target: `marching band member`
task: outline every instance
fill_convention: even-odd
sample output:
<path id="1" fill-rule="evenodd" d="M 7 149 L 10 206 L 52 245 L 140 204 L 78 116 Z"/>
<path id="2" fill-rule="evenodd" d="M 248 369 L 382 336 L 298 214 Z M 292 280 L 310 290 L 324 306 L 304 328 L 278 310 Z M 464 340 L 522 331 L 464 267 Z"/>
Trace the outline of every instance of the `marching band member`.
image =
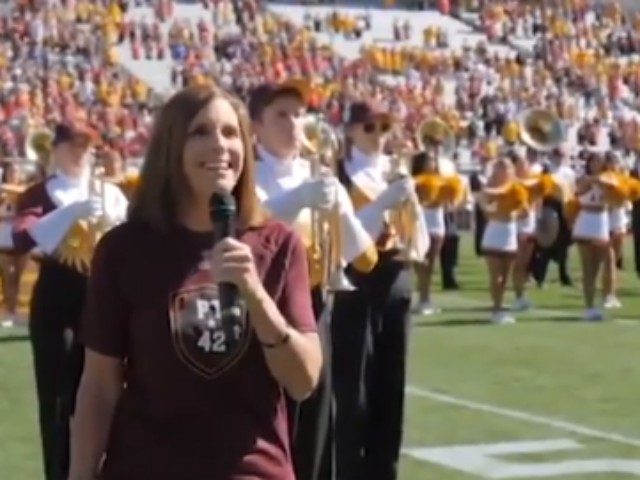
<path id="1" fill-rule="evenodd" d="M 212 85 L 195 85 L 177 92 L 160 108 L 150 140 L 139 185 L 126 222 L 109 232 L 98 245 L 93 261 L 81 338 L 85 347 L 86 361 L 78 394 L 78 410 L 73 422 L 72 479 L 99 478 L 103 480 L 140 479 L 295 479 L 290 451 L 284 392 L 301 401 L 315 388 L 323 360 L 311 305 L 304 247 L 298 236 L 288 226 L 265 215 L 256 194 L 250 125 L 243 103 Z M 220 239 L 222 233 L 211 219 L 212 195 L 233 196 L 235 233 Z M 222 293 L 219 284 L 234 284 L 238 291 L 231 316 L 221 311 Z"/>
<path id="2" fill-rule="evenodd" d="M 431 304 L 431 290 L 432 276 L 435 263 L 439 257 L 443 246 L 446 232 L 445 219 L 445 209 L 450 206 L 454 206 L 462 200 L 464 188 L 458 176 L 444 176 L 440 174 L 437 153 L 426 151 L 418 154 L 413 159 L 412 172 L 416 186 L 416 192 L 419 200 L 423 207 L 425 220 L 430 239 L 428 252 L 424 263 L 416 263 L 415 267 L 418 281 L 419 301 L 416 312 L 422 315 L 431 315 L 439 310 Z"/>
<path id="3" fill-rule="evenodd" d="M 477 201 L 487 182 L 492 162 L 487 156 L 480 155 L 480 169 L 473 172 L 469 178 L 469 187 L 474 200 L 475 198 L 473 210 L 474 212 L 474 249 L 477 256 L 482 256 L 482 240 L 487 222 L 486 215 L 479 201 Z"/>
<path id="4" fill-rule="evenodd" d="M 350 263 L 368 273 L 378 259 L 373 241 L 356 216 L 348 194 L 331 172 L 323 171 L 315 179 L 312 174 L 311 162 L 320 159 L 306 160 L 299 156 L 305 139 L 302 130 L 309 87 L 305 81 L 292 80 L 278 85 L 264 84 L 254 89 L 249 100 L 249 110 L 257 141 L 256 151 L 259 158 L 256 169 L 256 180 L 259 197 L 265 207 L 271 214 L 292 225 L 301 235 L 309 251 L 310 268 L 314 302 L 314 310 L 319 323 L 319 329 L 325 350 L 325 362 L 321 384 L 312 397 L 301 404 L 296 419 L 294 437 L 294 461 L 298 478 L 312 479 L 334 479 L 333 464 L 333 450 L 331 426 L 331 406 L 330 311 L 323 313 L 325 306 L 320 294 L 322 286 L 321 269 L 317 264 L 327 260 L 314 258 L 318 253 L 311 250 L 314 239 L 310 238 L 311 207 L 326 214 L 338 207 L 340 225 L 332 225 L 332 228 L 341 228 L 345 237 L 339 247 L 345 263 Z"/>
<path id="5" fill-rule="evenodd" d="M 580 256 L 582 272 L 582 283 L 585 308 L 584 319 L 588 321 L 598 321 L 603 320 L 603 315 L 600 309 L 595 306 L 596 281 L 601 267 L 606 258 L 610 240 L 610 225 L 608 211 L 611 201 L 612 193 L 616 193 L 618 186 L 612 177 L 605 174 L 603 158 L 599 152 L 591 151 L 586 160 L 584 174 L 576 181 L 576 196 L 579 208 L 573 227 L 573 238 L 578 245 Z"/>
<path id="6" fill-rule="evenodd" d="M 346 270 L 356 289 L 351 292 L 339 292 L 336 297 L 332 325 L 333 353 L 333 374 L 336 403 L 336 438 L 337 474 L 340 479 L 396 480 L 402 435 L 407 348 L 412 288 L 408 261 L 399 257 L 399 231 L 391 227 L 386 211 L 402 206 L 407 200 L 411 201 L 415 233 L 415 250 L 413 258 L 422 259 L 428 250 L 428 236 L 415 194 L 414 183 L 408 174 L 399 178 L 392 172 L 395 160 L 382 153 L 394 120 L 388 111 L 371 102 L 354 102 L 348 108 L 346 124 L 345 160 L 341 164 L 340 179 L 349 192 L 358 217 L 371 237 L 376 239 L 378 259 L 374 269 L 366 273 L 352 262 Z"/>
<path id="7" fill-rule="evenodd" d="M 617 286 L 617 269 L 622 258 L 624 238 L 627 232 L 628 224 L 627 212 L 628 200 L 625 198 L 620 198 L 619 200 L 611 203 L 608 208 L 610 241 L 604 262 L 603 279 L 603 293 L 604 297 L 603 308 L 608 309 L 621 308 L 622 305 L 616 294 Z M 605 170 L 621 176 L 619 180 L 624 182 L 622 167 L 620 160 L 613 152 L 608 152 L 605 156 Z"/>
<path id="8" fill-rule="evenodd" d="M 97 136 L 90 128 L 77 124 L 60 124 L 55 127 L 52 156 L 58 170 L 55 174 L 29 187 L 19 198 L 10 248 L 24 254 L 35 249 L 41 253 L 39 274 L 31 296 L 29 327 L 33 351 L 45 472 L 45 478 L 59 480 L 67 478 L 69 439 L 68 422 L 73 413 L 76 388 L 83 362 L 82 351 L 75 338 L 85 296 L 87 277 L 87 255 L 91 255 L 94 233 L 87 221 L 115 223 L 125 218 L 127 202 L 117 186 L 105 184 L 100 195 L 95 193 L 90 176 L 90 149 Z"/>
<path id="9" fill-rule="evenodd" d="M 0 263 L 3 298 L 5 309 L 5 314 L 0 326 L 7 328 L 14 326 L 18 317 L 18 309 L 20 281 L 28 259 L 28 255 L 19 255 L 11 248 L 2 248 L 0 252 Z M 19 166 L 8 160 L 2 163 L 2 182 L 0 186 L 0 234 L 4 239 L 0 243 L 5 244 L 11 244 L 10 240 L 18 196 L 26 189 L 20 174 Z"/>
<path id="10" fill-rule="evenodd" d="M 454 154 L 452 159 L 441 156 L 438 159 L 438 169 L 441 175 L 446 178 L 450 177 L 454 177 L 453 181 L 460 185 L 460 201 L 455 205 L 447 205 L 444 212 L 445 218 L 445 234 L 443 244 L 440 253 L 440 265 L 442 281 L 442 288 L 445 290 L 457 290 L 459 287 L 456 277 L 455 271 L 458 261 L 460 238 L 458 231 L 455 212 L 468 197 L 470 192 L 466 182 L 459 182 L 463 178 L 458 176 L 457 169 L 457 153 Z"/>
<path id="11" fill-rule="evenodd" d="M 488 220 L 482 239 L 482 248 L 489 270 L 492 305 L 492 313 L 491 322 L 498 324 L 509 324 L 515 322 L 514 318 L 507 314 L 503 309 L 504 294 L 518 248 L 517 218 L 520 213 L 527 208 L 527 191 L 521 184 L 516 181 L 513 166 L 507 159 L 501 158 L 494 162 L 486 185 L 479 196 L 479 200 Z"/>

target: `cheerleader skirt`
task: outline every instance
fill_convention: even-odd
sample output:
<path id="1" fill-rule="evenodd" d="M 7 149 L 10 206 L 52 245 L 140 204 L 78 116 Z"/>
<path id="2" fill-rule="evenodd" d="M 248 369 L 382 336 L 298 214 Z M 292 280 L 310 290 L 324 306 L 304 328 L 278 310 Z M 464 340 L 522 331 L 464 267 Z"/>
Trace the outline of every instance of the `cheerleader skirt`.
<path id="1" fill-rule="evenodd" d="M 608 212 L 606 210 L 598 211 L 589 211 L 581 210 L 578 215 L 573 226 L 572 235 L 575 240 L 603 242 L 608 242 L 610 229 Z"/>
<path id="2" fill-rule="evenodd" d="M 517 225 L 516 221 L 504 222 L 494 220 L 490 220 L 486 226 L 482 240 L 482 250 L 485 252 L 492 252 L 515 253 L 518 247 L 517 238 Z"/>
<path id="3" fill-rule="evenodd" d="M 535 235 L 536 225 L 536 210 L 530 210 L 524 218 L 519 218 L 517 221 L 517 232 L 520 237 L 531 237 Z"/>
<path id="4" fill-rule="evenodd" d="M 609 231 L 613 233 L 622 233 L 626 232 L 628 225 L 628 220 L 626 211 L 625 207 L 618 207 L 609 210 Z"/>
<path id="5" fill-rule="evenodd" d="M 441 207 L 434 208 L 424 208 L 424 216 L 427 227 L 428 232 L 430 236 L 439 237 L 444 237 L 446 230 L 445 224 L 444 209 Z"/>

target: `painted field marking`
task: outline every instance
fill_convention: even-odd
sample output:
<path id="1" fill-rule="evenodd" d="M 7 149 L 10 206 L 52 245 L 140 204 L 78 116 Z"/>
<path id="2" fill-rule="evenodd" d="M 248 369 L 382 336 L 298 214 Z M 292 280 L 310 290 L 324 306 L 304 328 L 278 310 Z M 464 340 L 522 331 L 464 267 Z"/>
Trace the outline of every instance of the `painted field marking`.
<path id="1" fill-rule="evenodd" d="M 640 461 L 620 458 L 601 458 L 528 461 L 524 458 L 513 458 L 514 455 L 548 453 L 584 449 L 583 445 L 571 439 L 552 439 L 548 440 L 522 441 L 481 444 L 455 445 L 408 448 L 403 449 L 404 454 L 424 462 L 435 464 L 447 468 L 471 474 L 482 478 L 493 479 L 541 478 L 590 473 L 627 473 L 640 477 Z"/>
<path id="2" fill-rule="evenodd" d="M 457 406 L 469 409 L 498 415 L 531 423 L 540 424 L 584 436 L 636 447 L 640 447 L 640 438 L 635 438 L 612 432 L 608 432 L 577 424 L 540 415 L 496 406 L 465 399 L 410 385 L 406 386 L 406 392 L 411 395 L 430 399 L 438 402 Z"/>

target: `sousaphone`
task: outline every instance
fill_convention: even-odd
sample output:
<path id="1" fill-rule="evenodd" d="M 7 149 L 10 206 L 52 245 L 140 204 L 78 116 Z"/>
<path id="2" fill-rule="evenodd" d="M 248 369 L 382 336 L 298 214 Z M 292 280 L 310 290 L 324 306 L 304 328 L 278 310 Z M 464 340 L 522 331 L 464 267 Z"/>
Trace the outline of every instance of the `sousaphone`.
<path id="1" fill-rule="evenodd" d="M 534 108 L 525 111 L 520 115 L 519 122 L 520 138 L 524 144 L 537 151 L 545 152 L 550 151 L 559 146 L 564 141 L 564 134 L 562 124 L 559 117 L 551 110 L 539 108 Z"/>

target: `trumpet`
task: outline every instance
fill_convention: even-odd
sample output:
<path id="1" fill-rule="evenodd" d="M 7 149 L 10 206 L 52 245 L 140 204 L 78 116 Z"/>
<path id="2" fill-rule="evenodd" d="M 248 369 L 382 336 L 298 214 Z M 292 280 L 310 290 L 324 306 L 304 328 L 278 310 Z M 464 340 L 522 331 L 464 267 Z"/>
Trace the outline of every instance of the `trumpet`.
<path id="1" fill-rule="evenodd" d="M 400 205 L 390 212 L 390 223 L 395 231 L 399 239 L 399 243 L 398 247 L 400 251 L 398 258 L 403 261 L 414 262 L 420 262 L 424 261 L 424 256 L 418 244 L 419 240 L 418 236 L 420 232 L 418 227 L 419 223 L 422 219 L 422 211 L 416 194 L 414 189 L 411 196 Z M 408 151 L 403 151 L 391 157 L 391 166 L 388 181 L 391 182 L 410 176 L 408 166 L 409 158 Z"/>
<path id="2" fill-rule="evenodd" d="M 319 266 L 322 288 L 329 292 L 346 291 L 351 291 L 355 289 L 344 273 L 344 268 L 342 256 L 343 236 L 339 208 L 336 202 L 331 212 L 324 212 L 315 208 L 311 210 L 311 260 L 314 266 Z M 303 120 L 302 129 L 302 151 L 309 157 L 312 179 L 321 178 L 324 174 L 323 167 L 327 167 L 332 174 L 338 176 L 338 159 L 340 148 L 340 144 L 338 136 L 334 130 L 320 115 L 310 114 Z"/>

